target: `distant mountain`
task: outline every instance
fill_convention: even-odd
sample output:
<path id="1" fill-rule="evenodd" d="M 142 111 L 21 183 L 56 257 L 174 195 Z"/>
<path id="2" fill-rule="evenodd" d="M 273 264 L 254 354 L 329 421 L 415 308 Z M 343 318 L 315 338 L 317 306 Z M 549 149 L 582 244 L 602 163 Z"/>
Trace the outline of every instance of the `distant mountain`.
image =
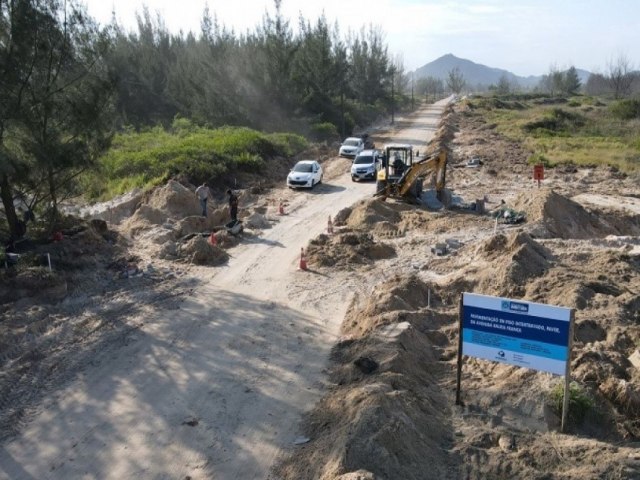
<path id="1" fill-rule="evenodd" d="M 486 87 L 497 84 L 501 77 L 504 75 L 512 82 L 517 82 L 521 87 L 530 88 L 535 87 L 540 81 L 543 75 L 525 77 L 516 75 L 504 69 L 494 68 L 472 62 L 470 60 L 458 58 L 452 54 L 447 54 L 415 70 L 415 78 L 421 78 L 429 76 L 439 78 L 445 81 L 450 71 L 457 66 L 464 77 L 467 84 L 473 87 L 481 86 Z M 576 69 L 581 81 L 584 85 L 590 76 L 590 72 L 580 69 Z"/>

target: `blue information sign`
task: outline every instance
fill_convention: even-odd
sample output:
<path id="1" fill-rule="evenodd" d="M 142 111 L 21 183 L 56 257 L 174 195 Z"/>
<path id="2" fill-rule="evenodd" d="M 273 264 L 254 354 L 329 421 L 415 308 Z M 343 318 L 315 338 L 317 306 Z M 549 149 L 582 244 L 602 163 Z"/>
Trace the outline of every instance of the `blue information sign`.
<path id="1" fill-rule="evenodd" d="M 569 357 L 572 310 L 568 308 L 468 293 L 463 293 L 462 343 L 462 354 L 470 356 L 548 372 L 561 375 L 565 374 Z"/>

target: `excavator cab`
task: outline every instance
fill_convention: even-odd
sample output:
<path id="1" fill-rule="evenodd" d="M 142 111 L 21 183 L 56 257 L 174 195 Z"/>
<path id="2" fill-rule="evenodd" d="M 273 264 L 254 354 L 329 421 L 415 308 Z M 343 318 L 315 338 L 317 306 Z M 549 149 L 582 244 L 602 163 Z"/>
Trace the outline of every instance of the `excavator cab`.
<path id="1" fill-rule="evenodd" d="M 429 174 L 434 174 L 434 184 L 439 198 L 445 184 L 446 156 L 444 149 L 437 154 L 424 158 L 414 158 L 413 146 L 406 144 L 390 144 L 385 146 L 384 154 L 381 169 L 377 172 L 376 192 L 375 196 L 379 196 L 385 199 L 389 197 L 412 202 L 419 201 L 422 191 L 424 177 Z"/>
<path id="2" fill-rule="evenodd" d="M 382 166 L 378 172 L 377 177 L 377 186 L 376 191 L 380 192 L 388 190 L 391 195 L 384 196 L 394 196 L 395 190 L 404 174 L 412 167 L 414 161 L 413 148 L 410 144 L 390 144 L 385 146 Z"/>

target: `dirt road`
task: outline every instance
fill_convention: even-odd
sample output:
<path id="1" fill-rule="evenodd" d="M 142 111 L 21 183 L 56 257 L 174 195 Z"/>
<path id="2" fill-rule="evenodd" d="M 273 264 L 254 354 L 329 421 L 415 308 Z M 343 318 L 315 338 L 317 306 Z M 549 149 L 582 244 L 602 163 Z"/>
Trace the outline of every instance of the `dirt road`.
<path id="1" fill-rule="evenodd" d="M 325 378 L 323 370 L 329 349 L 337 337 L 352 291 L 330 275 L 297 271 L 300 248 L 326 228 L 327 216 L 374 192 L 372 183 L 352 183 L 346 172 L 309 192 L 294 192 L 288 212 L 273 227 L 230 251 L 232 258 L 224 268 L 195 270 L 200 274 L 190 295 L 175 309 L 139 319 L 145 324 L 124 344 L 102 351 L 75 380 L 47 400 L 21 434 L 0 448 L 0 479 L 82 478 L 264 479 L 281 449 L 294 443 L 298 435 L 298 419 L 319 399 Z M 399 123 L 392 138 L 424 148 L 438 121 L 443 103 Z"/>

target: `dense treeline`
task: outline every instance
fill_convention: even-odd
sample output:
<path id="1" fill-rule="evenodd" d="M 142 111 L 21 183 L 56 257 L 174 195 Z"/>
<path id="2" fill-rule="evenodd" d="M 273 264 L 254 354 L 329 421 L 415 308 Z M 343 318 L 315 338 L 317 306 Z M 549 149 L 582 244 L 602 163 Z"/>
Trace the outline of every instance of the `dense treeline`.
<path id="1" fill-rule="evenodd" d="M 226 28 L 207 8 L 203 13 L 200 32 L 171 34 L 160 17 L 152 18 L 146 9 L 138 17 L 137 30 L 129 33 L 115 22 L 105 27 L 97 26 L 77 0 L 0 0 L 0 194 L 10 236 L 19 237 L 36 207 L 45 207 L 51 219 L 58 217 L 58 204 L 65 196 L 77 194 L 83 172 L 96 167 L 116 131 L 138 131 L 158 126 L 170 128 L 176 119 L 186 118 L 196 126 L 211 128 L 230 125 L 251 127 L 269 132 L 290 131 L 319 139 L 337 138 L 350 133 L 355 128 L 410 102 L 403 89 L 408 84 L 401 63 L 390 58 L 382 30 L 371 26 L 343 35 L 337 25 L 330 25 L 324 16 L 312 21 L 299 17 L 296 30 L 281 13 L 281 0 L 274 0 L 274 14 L 266 13 L 256 29 L 240 34 Z M 21 199 L 25 212 L 16 212 L 15 201 Z"/>
<path id="2" fill-rule="evenodd" d="M 381 30 L 370 27 L 343 37 L 337 25 L 330 25 L 324 16 L 312 22 L 300 17 L 295 33 L 288 19 L 283 18 L 278 0 L 273 15 L 266 12 L 260 25 L 253 30 L 241 35 L 229 30 L 207 9 L 203 14 L 200 33 L 170 34 L 160 18 L 152 18 L 146 9 L 139 15 L 137 32 L 125 32 L 117 25 L 113 25 L 113 47 L 108 57 L 109 67 L 117 75 L 117 109 L 121 123 L 137 127 L 152 124 L 170 124 L 176 115 L 187 117 L 198 123 L 211 125 L 238 124 L 269 130 L 299 130 L 302 125 L 313 131 L 346 135 L 357 125 L 361 125 L 390 110 L 392 70 L 397 80 L 403 73 L 389 56 Z"/>

